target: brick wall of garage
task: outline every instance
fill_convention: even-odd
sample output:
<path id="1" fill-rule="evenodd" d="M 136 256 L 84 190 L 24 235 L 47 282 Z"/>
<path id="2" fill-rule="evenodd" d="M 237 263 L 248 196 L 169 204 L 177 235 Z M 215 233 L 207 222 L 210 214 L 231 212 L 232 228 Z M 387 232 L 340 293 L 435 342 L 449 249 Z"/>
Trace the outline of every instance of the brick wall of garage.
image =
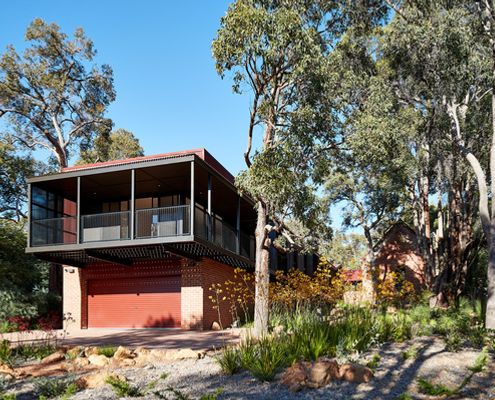
<path id="1" fill-rule="evenodd" d="M 214 321 L 218 322 L 219 318 L 218 311 L 214 308 L 214 304 L 208 296 L 214 296 L 214 293 L 210 289 L 213 283 L 220 283 L 223 285 L 227 281 L 235 281 L 234 268 L 230 266 L 208 259 L 201 261 L 203 286 L 203 325 L 204 329 L 210 329 Z M 225 301 L 220 301 L 220 313 L 221 323 L 223 327 L 227 327 L 232 324 L 233 320 L 229 302 Z"/>

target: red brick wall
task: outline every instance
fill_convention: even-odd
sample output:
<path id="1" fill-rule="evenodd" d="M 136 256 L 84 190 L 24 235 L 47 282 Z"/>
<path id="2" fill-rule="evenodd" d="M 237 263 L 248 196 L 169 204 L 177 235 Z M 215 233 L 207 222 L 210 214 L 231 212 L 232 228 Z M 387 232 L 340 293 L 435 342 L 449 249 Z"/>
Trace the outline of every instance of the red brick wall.
<path id="1" fill-rule="evenodd" d="M 403 224 L 398 224 L 390 230 L 382 244 L 376 260 L 376 265 L 381 269 L 381 280 L 389 273 L 403 267 L 405 271 L 405 277 L 408 281 L 412 282 L 417 290 L 421 289 L 425 285 L 424 266 L 424 262 L 418 250 L 415 233 L 410 228 Z"/>
<path id="2" fill-rule="evenodd" d="M 215 296 L 214 292 L 209 290 L 213 283 L 219 283 L 224 284 L 227 280 L 235 281 L 234 274 L 234 268 L 218 262 L 208 259 L 204 259 L 201 263 L 203 286 L 203 325 L 204 329 L 210 329 L 213 322 L 219 320 L 218 312 L 214 307 L 213 301 L 208 296 Z M 226 301 L 220 301 L 220 309 L 221 325 L 225 328 L 231 325 L 233 321 L 232 314 L 230 310 L 230 304 Z"/>

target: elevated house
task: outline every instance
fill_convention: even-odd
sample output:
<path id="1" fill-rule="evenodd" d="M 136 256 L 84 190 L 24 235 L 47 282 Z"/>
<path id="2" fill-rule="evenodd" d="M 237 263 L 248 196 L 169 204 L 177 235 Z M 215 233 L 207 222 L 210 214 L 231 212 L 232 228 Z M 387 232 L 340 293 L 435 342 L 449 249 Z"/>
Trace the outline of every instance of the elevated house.
<path id="1" fill-rule="evenodd" d="M 62 265 L 64 317 L 72 320 L 68 329 L 103 328 L 163 328 L 208 329 L 218 317 L 209 298 L 211 285 L 233 279 L 234 268 L 239 267 L 249 270 L 254 269 L 256 215 L 253 201 L 239 195 L 234 185 L 234 177 L 205 149 L 194 150 L 65 168 L 61 173 L 29 178 L 29 237 L 27 251 L 46 261 Z M 230 320 L 228 306 L 221 308 L 224 325 Z"/>

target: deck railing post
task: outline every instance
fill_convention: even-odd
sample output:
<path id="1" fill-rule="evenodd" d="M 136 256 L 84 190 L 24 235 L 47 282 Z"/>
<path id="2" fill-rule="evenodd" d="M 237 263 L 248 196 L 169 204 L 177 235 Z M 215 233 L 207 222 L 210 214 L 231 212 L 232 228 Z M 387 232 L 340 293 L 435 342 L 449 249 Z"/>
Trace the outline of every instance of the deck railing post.
<path id="1" fill-rule="evenodd" d="M 81 207 L 80 201 L 81 203 L 81 177 L 77 177 L 77 181 L 76 206 L 76 243 L 79 244 L 81 243 L 81 215 L 80 211 Z"/>
<path id="2" fill-rule="evenodd" d="M 135 169 L 131 169 L 131 190 L 130 207 L 129 235 L 130 240 L 133 240 L 136 236 L 134 231 L 135 229 L 135 175 Z"/>
<path id="3" fill-rule="evenodd" d="M 211 207 L 212 197 L 212 177 L 210 173 L 208 175 L 208 187 L 207 208 L 207 238 L 210 242 L 211 241 L 213 240 L 213 236 L 212 215 Z"/>
<path id="4" fill-rule="evenodd" d="M 190 168 L 190 222 L 190 233 L 193 237 L 194 233 L 194 223 L 195 217 L 194 219 L 195 211 L 195 180 L 194 161 L 191 161 Z"/>

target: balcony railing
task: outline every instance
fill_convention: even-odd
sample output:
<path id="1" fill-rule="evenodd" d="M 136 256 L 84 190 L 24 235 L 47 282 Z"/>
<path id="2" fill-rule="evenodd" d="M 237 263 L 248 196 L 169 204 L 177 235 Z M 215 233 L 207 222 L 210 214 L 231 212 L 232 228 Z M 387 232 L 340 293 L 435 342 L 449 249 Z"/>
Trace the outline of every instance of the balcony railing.
<path id="1" fill-rule="evenodd" d="M 77 224 L 76 217 L 70 216 L 64 217 L 35 220 L 31 222 L 31 246 L 40 246 L 62 244 L 71 244 L 76 243 L 77 237 Z"/>
<path id="2" fill-rule="evenodd" d="M 129 210 L 122 212 L 116 212 L 87 215 L 81 216 L 81 241 L 86 242 L 109 241 L 130 239 L 130 232 L 129 228 L 130 214 Z"/>
<path id="3" fill-rule="evenodd" d="M 182 206 L 176 206 L 136 210 L 135 216 L 136 220 L 136 238 L 164 237 L 188 235 L 190 234 L 190 208 L 187 204 Z"/>
<path id="4" fill-rule="evenodd" d="M 131 233 L 131 212 L 127 211 L 84 215 L 80 216 L 80 243 L 128 240 L 132 238 L 141 239 L 160 237 L 177 237 L 191 234 L 190 214 L 191 210 L 189 205 L 141 209 L 135 211 L 134 237 Z M 194 234 L 225 249 L 250 259 L 254 259 L 254 237 L 241 232 L 238 244 L 238 231 L 218 216 L 210 216 L 202 209 L 196 206 L 195 217 Z M 34 220 L 31 223 L 31 247 L 39 246 L 69 244 L 77 244 L 77 221 L 75 216 L 48 219 Z"/>

